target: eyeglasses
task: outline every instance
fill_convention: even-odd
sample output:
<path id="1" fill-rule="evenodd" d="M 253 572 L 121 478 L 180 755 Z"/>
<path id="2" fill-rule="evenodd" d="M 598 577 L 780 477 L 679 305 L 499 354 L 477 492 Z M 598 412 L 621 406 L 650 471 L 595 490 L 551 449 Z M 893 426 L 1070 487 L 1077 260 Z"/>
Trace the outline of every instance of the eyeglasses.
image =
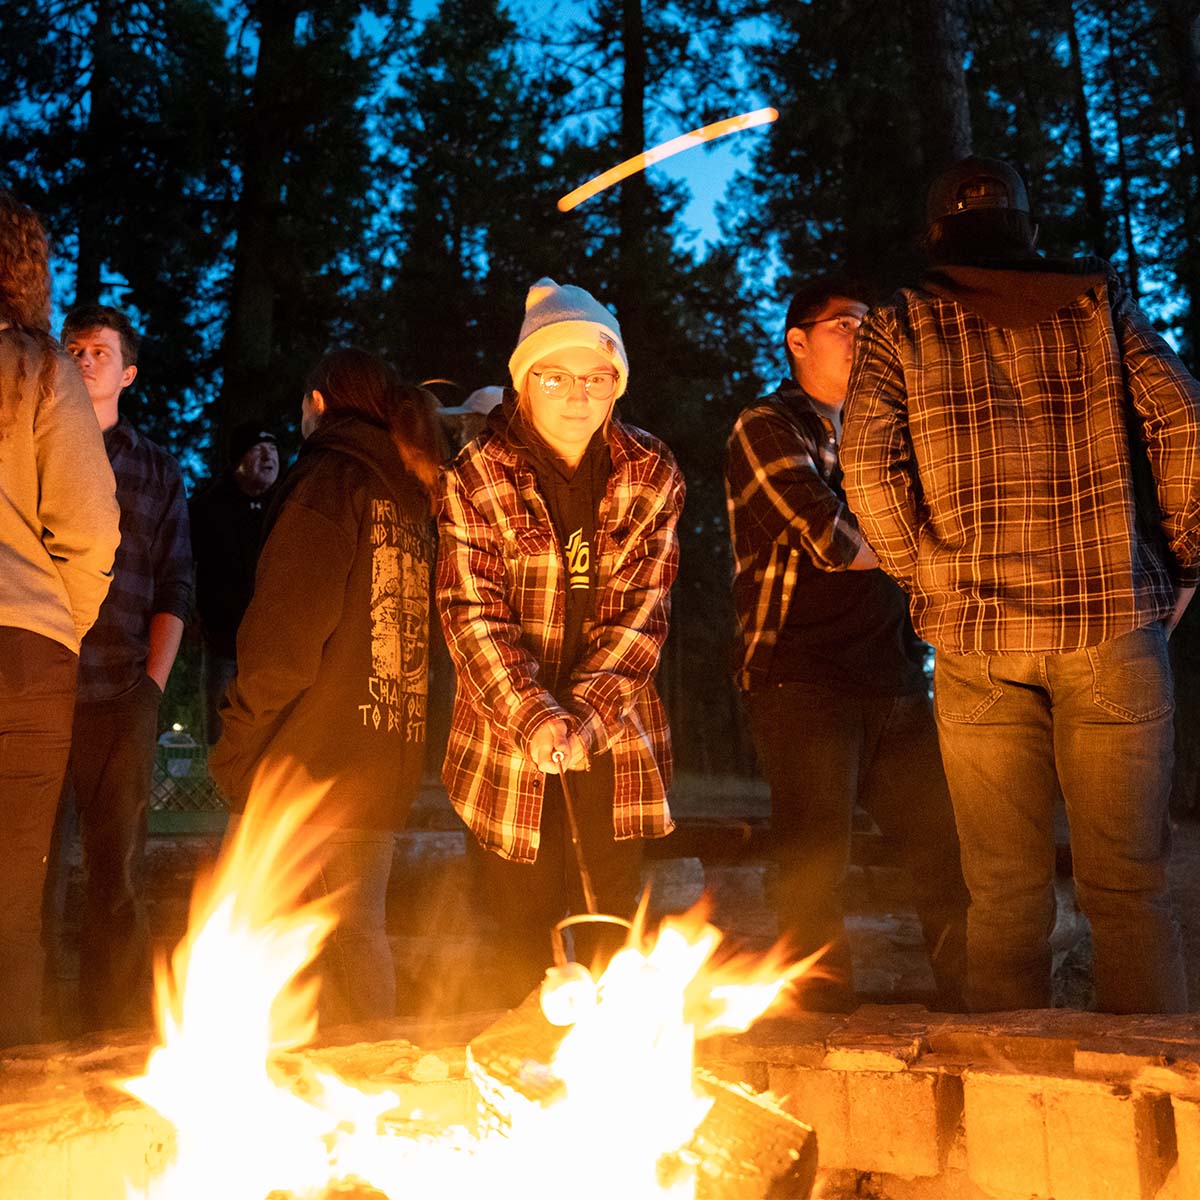
<path id="1" fill-rule="evenodd" d="M 862 325 L 863 317 L 855 315 L 841 314 L 821 319 L 797 324 L 795 328 L 809 329 L 817 325 L 826 324 L 834 324 L 838 332 L 849 335 L 855 332 Z"/>
<path id="2" fill-rule="evenodd" d="M 597 401 L 606 401 L 612 398 L 616 390 L 618 379 L 615 374 L 608 372 L 594 372 L 580 377 L 562 369 L 555 368 L 531 372 L 538 380 L 541 392 L 549 398 L 564 398 L 571 395 L 577 382 L 581 382 L 588 398 Z"/>

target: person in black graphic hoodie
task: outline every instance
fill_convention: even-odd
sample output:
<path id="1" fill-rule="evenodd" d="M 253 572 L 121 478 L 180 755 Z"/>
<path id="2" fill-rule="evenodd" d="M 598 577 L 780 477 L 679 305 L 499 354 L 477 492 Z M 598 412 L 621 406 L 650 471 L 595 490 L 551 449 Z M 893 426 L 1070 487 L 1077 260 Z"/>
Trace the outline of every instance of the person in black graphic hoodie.
<path id="1" fill-rule="evenodd" d="M 403 824 L 421 776 L 424 758 L 430 575 L 433 559 L 430 500 L 443 452 L 432 395 L 402 382 L 383 361 L 351 347 L 327 355 L 310 375 L 301 408 L 305 447 L 269 513 L 254 595 L 237 634 L 237 675 L 220 710 L 225 730 L 210 757 L 211 773 L 238 813 L 244 809 L 258 767 L 289 764 L 302 782 L 328 787 L 311 821 L 329 829 L 319 883 L 330 893 L 346 887 L 338 926 L 321 960 L 321 1023 L 329 1025 L 394 1015 L 394 974 L 383 918 L 395 830 Z"/>

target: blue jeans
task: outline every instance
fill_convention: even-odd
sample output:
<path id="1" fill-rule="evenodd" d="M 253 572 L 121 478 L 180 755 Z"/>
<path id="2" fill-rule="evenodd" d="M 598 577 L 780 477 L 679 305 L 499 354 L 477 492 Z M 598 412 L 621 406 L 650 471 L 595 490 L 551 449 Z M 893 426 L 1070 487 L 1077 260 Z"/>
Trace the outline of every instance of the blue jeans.
<path id="1" fill-rule="evenodd" d="M 236 658 L 220 655 L 206 644 L 203 653 L 203 687 L 205 706 L 205 731 L 206 741 L 209 746 L 215 745 L 223 730 L 223 723 L 218 710 L 227 690 L 237 671 Z"/>
<path id="2" fill-rule="evenodd" d="M 935 669 L 935 699 L 939 736 L 961 841 L 964 872 L 971 896 L 968 924 L 968 1003 L 975 1012 L 1044 1007 L 1050 1003 L 1051 933 L 1055 916 L 1053 807 L 1061 788 L 1069 821 L 1077 896 L 1093 931 L 1093 972 L 1099 1009 L 1116 1013 L 1187 1011 L 1187 996 L 1179 933 L 1165 877 L 1170 849 L 1168 807 L 1173 761 L 1173 690 L 1164 631 L 1156 624 L 1074 652 L 959 655 L 938 651 Z"/>

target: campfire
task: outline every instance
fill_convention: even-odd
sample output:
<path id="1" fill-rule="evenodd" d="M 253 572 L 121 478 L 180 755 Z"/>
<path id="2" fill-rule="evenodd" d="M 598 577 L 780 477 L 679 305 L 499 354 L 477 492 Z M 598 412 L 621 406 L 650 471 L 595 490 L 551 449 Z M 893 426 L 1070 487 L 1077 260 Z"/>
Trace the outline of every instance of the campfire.
<path id="1" fill-rule="evenodd" d="M 174 1153 L 145 1189 L 128 1188 L 129 1200 L 280 1200 L 284 1197 L 460 1195 L 472 1187 L 500 1197 L 732 1197 L 809 1195 L 816 1167 L 816 1143 L 810 1129 L 768 1101 L 696 1071 L 693 1059 L 697 1039 L 743 1030 L 782 999 L 809 963 L 790 963 L 780 954 L 720 957 L 721 935 L 698 909 L 649 930 L 640 914 L 624 944 L 598 978 L 572 962 L 551 971 L 542 989 L 476 1039 L 468 1049 L 468 1071 L 480 1099 L 475 1126 L 442 1124 L 435 1113 L 404 1111 L 396 1092 L 357 1085 L 290 1053 L 316 1037 L 318 985 L 304 975 L 336 925 L 336 897 L 314 902 L 304 896 L 320 864 L 321 842 L 306 822 L 317 796 L 279 804 L 250 807 L 210 881 L 197 887 L 188 934 L 155 979 L 160 1044 L 151 1052 L 143 1075 L 122 1085 L 174 1126 Z M 282 794 L 277 776 L 261 794 Z"/>

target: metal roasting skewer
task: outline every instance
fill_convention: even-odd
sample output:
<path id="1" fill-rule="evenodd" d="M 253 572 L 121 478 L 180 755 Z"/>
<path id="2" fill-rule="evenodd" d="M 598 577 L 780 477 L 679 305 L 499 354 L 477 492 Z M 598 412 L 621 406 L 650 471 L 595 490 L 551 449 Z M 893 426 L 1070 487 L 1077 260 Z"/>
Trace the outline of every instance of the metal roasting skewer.
<path id="1" fill-rule="evenodd" d="M 588 914 L 594 915 L 598 913 L 598 908 L 578 829 L 571 787 L 568 783 L 564 752 L 560 750 L 552 753 L 552 760 L 557 764 L 560 778 L 569 833 L 573 846 L 581 881 L 585 905 Z"/>

